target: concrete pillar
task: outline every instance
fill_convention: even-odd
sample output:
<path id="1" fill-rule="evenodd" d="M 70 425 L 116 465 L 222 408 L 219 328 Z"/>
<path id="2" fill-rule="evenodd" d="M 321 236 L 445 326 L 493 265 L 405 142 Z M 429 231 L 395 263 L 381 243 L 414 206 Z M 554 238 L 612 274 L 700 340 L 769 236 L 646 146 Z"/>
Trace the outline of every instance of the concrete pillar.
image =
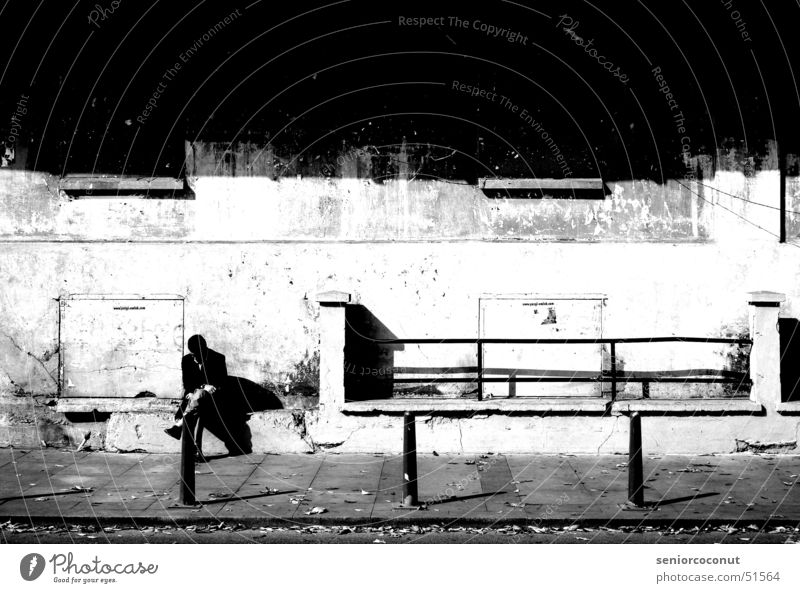
<path id="1" fill-rule="evenodd" d="M 352 294 L 339 291 L 328 291 L 318 294 L 316 299 L 320 306 L 319 328 L 320 334 L 320 391 L 319 400 L 320 410 L 323 414 L 341 411 L 345 401 L 344 383 L 345 371 L 344 349 L 345 343 L 345 307 L 352 302 Z"/>
<path id="2" fill-rule="evenodd" d="M 750 358 L 750 373 L 752 384 L 750 399 L 762 405 L 770 412 L 774 412 L 781 400 L 780 365 L 780 345 L 778 325 L 778 317 L 780 304 L 785 301 L 785 294 L 765 291 L 749 293 L 750 316 L 750 333 L 753 343 Z"/>

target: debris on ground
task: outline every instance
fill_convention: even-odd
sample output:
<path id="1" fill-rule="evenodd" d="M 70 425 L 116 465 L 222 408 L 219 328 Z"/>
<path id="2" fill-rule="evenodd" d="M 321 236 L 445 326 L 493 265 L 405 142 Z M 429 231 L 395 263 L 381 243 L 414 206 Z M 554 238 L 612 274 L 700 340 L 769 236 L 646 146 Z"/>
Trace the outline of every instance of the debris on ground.
<path id="1" fill-rule="evenodd" d="M 518 525 L 485 527 L 467 526 L 447 526 L 438 524 L 402 526 L 386 525 L 377 526 L 309 525 L 294 525 L 283 527 L 271 527 L 249 528 L 241 523 L 229 523 L 222 521 L 217 523 L 197 524 L 182 526 L 148 526 L 137 529 L 144 537 L 181 532 L 204 534 L 250 530 L 257 531 L 262 534 L 295 532 L 305 534 L 334 534 L 343 536 L 353 534 L 371 534 L 377 536 L 373 543 L 386 543 L 386 538 L 398 539 L 407 536 L 423 536 L 427 534 L 460 533 L 478 536 L 497 534 L 513 537 L 521 537 L 527 534 L 563 535 L 570 534 L 578 541 L 591 541 L 592 538 L 576 534 L 598 532 L 634 534 L 648 533 L 661 536 L 694 536 L 702 533 L 721 532 L 739 541 L 752 541 L 759 534 L 782 534 L 787 536 L 786 543 L 800 543 L 800 527 L 790 526 L 777 526 L 768 530 L 760 528 L 753 524 L 743 527 L 728 525 L 701 528 L 697 526 L 690 528 L 680 528 L 632 525 L 615 528 L 603 526 L 595 527 L 583 527 L 575 524 L 562 526 Z M 113 525 L 102 527 L 96 525 L 34 526 L 8 521 L 0 524 L 0 532 L 9 533 L 65 534 L 70 533 L 89 539 L 96 537 L 97 533 L 114 534 L 134 528 Z M 321 514 L 323 507 L 313 507 L 306 515 Z"/>

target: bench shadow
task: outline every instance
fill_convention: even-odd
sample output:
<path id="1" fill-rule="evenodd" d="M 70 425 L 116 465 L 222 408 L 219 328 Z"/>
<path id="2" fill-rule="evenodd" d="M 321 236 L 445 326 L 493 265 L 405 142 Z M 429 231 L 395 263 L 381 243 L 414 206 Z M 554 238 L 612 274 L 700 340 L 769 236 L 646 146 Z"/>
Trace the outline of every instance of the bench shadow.
<path id="1" fill-rule="evenodd" d="M 41 494 L 25 494 L 16 496 L 4 497 L 0 498 L 0 504 L 14 500 L 19 500 L 41 498 L 48 498 L 58 496 L 73 494 L 87 494 L 87 492 L 75 490 L 76 491 L 53 492 L 49 492 Z"/>
<path id="2" fill-rule="evenodd" d="M 434 499 L 423 501 L 428 506 L 434 506 L 453 502 L 457 502 L 475 499 L 478 498 L 483 498 L 490 497 L 502 494 L 507 494 L 510 492 L 503 490 L 499 491 L 462 496 L 455 496 L 438 500 Z"/>
<path id="3" fill-rule="evenodd" d="M 671 504 L 675 504 L 683 502 L 687 502 L 695 500 L 712 496 L 717 496 L 721 493 L 715 492 L 711 492 L 707 493 L 702 493 L 680 497 L 656 501 L 652 501 L 659 506 L 663 506 Z"/>
<path id="4" fill-rule="evenodd" d="M 248 422 L 251 414 L 261 411 L 283 409 L 283 404 L 274 392 L 246 378 L 235 376 L 228 376 L 225 387 L 217 397 L 210 398 L 204 417 L 204 428 L 225 444 L 230 454 L 219 456 L 207 456 L 206 459 L 211 460 L 226 457 L 247 454 L 252 451 L 252 435 Z"/>

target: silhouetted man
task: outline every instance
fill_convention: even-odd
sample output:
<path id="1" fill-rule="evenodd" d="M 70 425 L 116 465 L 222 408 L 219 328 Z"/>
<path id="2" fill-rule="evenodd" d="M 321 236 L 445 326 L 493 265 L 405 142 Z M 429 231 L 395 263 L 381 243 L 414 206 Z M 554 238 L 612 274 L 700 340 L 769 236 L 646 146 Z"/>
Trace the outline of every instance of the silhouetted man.
<path id="1" fill-rule="evenodd" d="M 199 458 L 202 459 L 202 443 L 203 421 L 205 415 L 211 415 L 217 407 L 212 396 L 218 393 L 224 386 L 228 378 L 225 356 L 208 348 L 205 339 L 200 335 L 194 335 L 188 339 L 187 346 L 190 353 L 182 358 L 182 371 L 184 395 L 178 410 L 175 415 L 176 423 L 164 431 L 174 438 L 180 439 L 184 419 L 190 419 L 195 426 L 195 440 Z"/>

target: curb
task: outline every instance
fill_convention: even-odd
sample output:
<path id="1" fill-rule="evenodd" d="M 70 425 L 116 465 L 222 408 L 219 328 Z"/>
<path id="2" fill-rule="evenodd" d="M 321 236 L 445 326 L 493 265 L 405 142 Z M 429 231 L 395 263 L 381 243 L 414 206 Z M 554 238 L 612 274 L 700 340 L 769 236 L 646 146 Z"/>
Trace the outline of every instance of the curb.
<path id="1" fill-rule="evenodd" d="M 214 525 L 234 525 L 245 528 L 301 526 L 366 526 L 387 525 L 405 527 L 411 526 L 470 527 L 498 528 L 511 526 L 548 528 L 583 527 L 599 528 L 604 527 L 613 529 L 646 527 L 659 529 L 732 527 L 741 528 L 755 525 L 759 530 L 774 527 L 800 527 L 800 519 L 791 519 L 783 517 L 769 517 L 758 519 L 702 519 L 680 518 L 674 519 L 627 516 L 628 517 L 572 519 L 565 517 L 538 520 L 532 517 L 468 517 L 449 519 L 438 517 L 426 517 L 415 512 L 413 516 L 404 516 L 376 518 L 319 515 L 297 518 L 239 516 L 231 515 L 216 520 L 207 516 L 189 517 L 184 515 L 175 517 L 122 515 L 97 517 L 82 515 L 48 515 L 26 516 L 0 515 L 0 523 L 9 522 L 34 526 L 51 525 L 145 526 L 186 526 L 203 524 Z"/>

